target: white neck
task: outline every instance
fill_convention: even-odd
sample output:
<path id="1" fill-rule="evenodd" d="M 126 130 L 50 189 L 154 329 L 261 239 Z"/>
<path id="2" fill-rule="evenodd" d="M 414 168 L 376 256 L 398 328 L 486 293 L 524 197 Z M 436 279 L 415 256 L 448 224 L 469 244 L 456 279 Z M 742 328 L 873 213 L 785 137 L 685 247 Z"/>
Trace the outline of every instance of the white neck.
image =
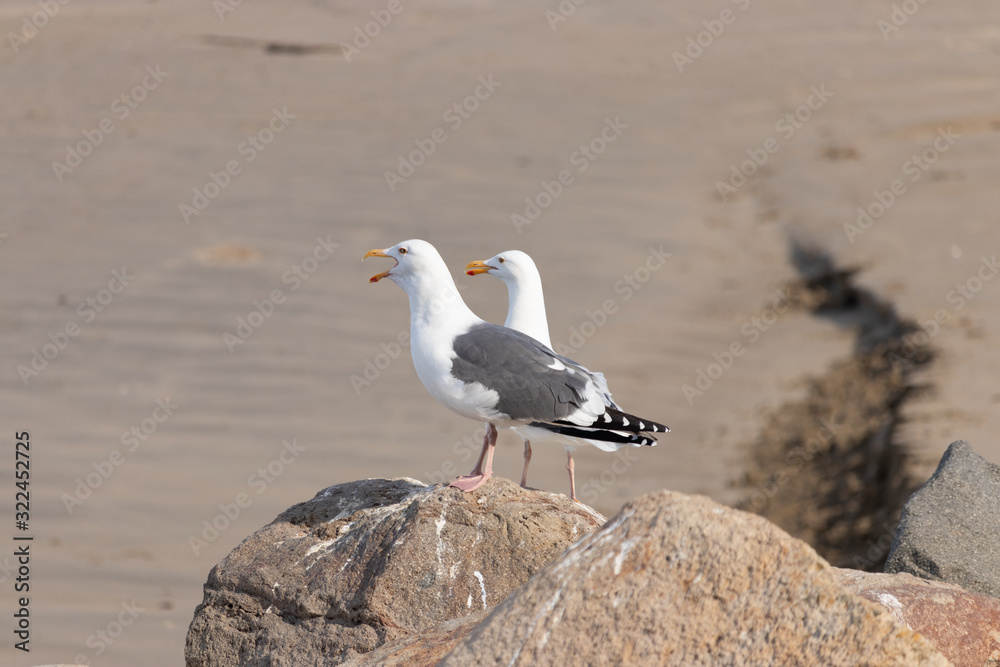
<path id="1" fill-rule="evenodd" d="M 423 332 L 435 332 L 439 334 L 450 334 L 482 321 L 467 307 L 450 275 L 446 273 L 437 275 L 423 274 L 409 277 L 399 284 L 407 293 L 409 299 L 411 320 L 411 336 L 417 336 Z"/>
<path id="2" fill-rule="evenodd" d="M 516 280 L 506 281 L 509 299 L 509 308 L 505 326 L 528 335 L 551 348 L 551 344 L 548 327 L 541 280 L 537 272 L 529 272 Z"/>

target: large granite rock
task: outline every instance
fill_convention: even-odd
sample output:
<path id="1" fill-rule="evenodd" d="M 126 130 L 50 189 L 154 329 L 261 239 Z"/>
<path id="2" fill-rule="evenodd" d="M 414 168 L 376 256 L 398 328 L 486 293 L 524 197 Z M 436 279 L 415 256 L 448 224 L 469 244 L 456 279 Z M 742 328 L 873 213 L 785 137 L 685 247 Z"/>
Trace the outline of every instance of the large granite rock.
<path id="1" fill-rule="evenodd" d="M 909 628 L 920 633 L 957 667 L 1000 667 L 1000 600 L 991 597 L 969 592 L 952 584 L 923 580 L 906 573 L 894 574 L 861 572 L 847 569 L 834 569 L 834 574 L 846 588 L 884 607 Z"/>
<path id="2" fill-rule="evenodd" d="M 973 451 L 968 442 L 958 441 L 951 444 L 941 460 L 936 471 L 921 488 L 912 495 L 903 508 L 899 527 L 884 569 L 888 573 L 906 572 L 924 579 L 949 582 L 974 592 L 1000 598 L 1000 466 L 987 462 Z"/>
<path id="3" fill-rule="evenodd" d="M 460 642 L 441 664 L 453 666 L 478 665 L 658 664 L 675 665 L 856 665 L 943 666 L 949 663 L 935 648 L 882 607 L 843 588 L 827 563 L 809 547 L 760 517 L 721 506 L 707 499 L 663 491 L 632 501 L 600 530 L 577 543 L 494 610 Z"/>
<path id="4" fill-rule="evenodd" d="M 496 479 L 469 495 L 449 487 L 429 487 L 410 479 L 375 479 L 329 487 L 307 502 L 294 506 L 241 543 L 209 573 L 203 602 L 197 609 L 186 640 L 186 662 L 189 667 L 232 665 L 304 666 L 335 665 L 370 652 L 387 643 L 493 608 L 567 547 L 602 524 L 605 518 L 583 505 L 553 494 L 522 489 L 508 480 Z"/>

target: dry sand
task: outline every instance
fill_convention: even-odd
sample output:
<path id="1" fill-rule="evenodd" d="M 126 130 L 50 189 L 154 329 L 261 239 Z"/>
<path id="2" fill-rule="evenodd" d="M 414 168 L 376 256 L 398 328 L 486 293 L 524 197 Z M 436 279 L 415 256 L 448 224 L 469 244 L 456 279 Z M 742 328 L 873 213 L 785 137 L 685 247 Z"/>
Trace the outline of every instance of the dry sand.
<path id="1" fill-rule="evenodd" d="M 595 450 L 578 452 L 580 497 L 609 516 L 627 499 L 662 487 L 733 503 L 745 444 L 758 432 L 763 411 L 802 394 L 804 380 L 850 352 L 851 332 L 803 312 L 785 312 L 763 330 L 754 324 L 794 272 L 787 255 L 789 234 L 801 235 L 865 270 L 858 280 L 919 322 L 944 314 L 932 343 L 943 352 L 928 374 L 935 392 L 908 406 L 905 435 L 927 474 L 950 441 L 964 437 L 988 460 L 1000 461 L 997 371 L 1000 361 L 1000 279 L 975 282 L 996 249 L 1000 138 L 1000 27 L 980 2 L 926 3 L 884 39 L 877 22 L 891 20 L 892 2 L 840 3 L 585 3 L 552 29 L 545 3 L 408 3 L 350 62 L 338 47 L 391 3 L 241 3 L 219 18 L 220 0 L 136 3 L 70 0 L 25 42 L 11 39 L 44 3 L 3 3 L 0 191 L 4 205 L 0 258 L 2 273 L 4 471 L 13 469 L 13 433 L 31 432 L 31 653 L 13 649 L 14 578 L 3 570 L 0 664 L 90 661 L 102 665 L 177 665 L 207 571 L 247 534 L 326 485 L 367 477 L 405 475 L 430 481 L 443 470 L 471 468 L 469 440 L 479 428 L 436 405 L 419 384 L 405 349 L 390 363 L 379 356 L 408 326 L 405 296 L 392 284 L 367 285 L 376 263 L 360 263 L 363 252 L 417 236 L 434 242 L 452 267 L 469 305 L 487 319 L 503 321 L 507 295 L 498 280 L 461 275 L 465 263 L 515 247 L 531 253 L 543 271 L 553 341 L 570 345 L 575 330 L 590 334 L 572 356 L 607 375 L 619 404 L 674 428 L 658 447 L 620 460 Z M 531 485 L 566 492 L 563 452 L 536 448 Z M 420 139 L 445 138 L 407 180 L 390 191 L 385 176 Z M 735 342 L 745 350 L 703 395 L 687 401 L 683 389 Z M 849 240 L 844 228 L 898 178 L 900 195 L 864 234 Z M 276 289 L 284 299 L 246 341 L 228 351 L 224 338 Z M 573 180 L 531 224 L 517 228 L 511 219 L 566 169 Z M 766 146 L 777 151 L 725 202 L 715 184 Z M 237 173 L 188 224 L 179 209 L 228 165 Z M 189 540 L 238 499 L 248 506 L 196 555 Z M 18 371 L 51 335 L 67 345 L 26 385 Z M 501 476 L 519 479 L 520 441 L 503 435 L 495 464 Z M 111 464 L 113 473 L 70 513 L 64 500 L 88 475 Z M 303 281 L 287 273 L 313 254 L 319 237 L 339 246 Z M 60 180 L 52 167 L 88 135 L 101 142 Z M 0 493 L 1 541 L 14 537 L 13 476 Z M 108 299 L 114 270 L 135 277 L 98 313 L 86 299 Z M 673 55 L 700 35 L 704 51 L 679 71 Z M 273 120 L 282 129 L 261 151 L 245 142 Z M 616 139 L 591 161 L 578 151 L 602 135 Z M 352 386 L 368 362 L 386 365 L 368 386 Z M 480 89 L 466 118 L 446 113 Z M 585 324 L 607 302 L 614 311 L 599 328 Z M 653 271 L 641 269 L 658 249 L 672 255 Z M 122 433 L 157 426 L 138 446 Z M 156 400 L 179 405 L 161 424 Z M 276 465 L 286 440 L 303 449 Z M 134 110 L 118 98 L 139 86 Z M 927 171 L 907 161 L 927 150 Z M 953 291 L 971 279 L 970 299 Z"/>

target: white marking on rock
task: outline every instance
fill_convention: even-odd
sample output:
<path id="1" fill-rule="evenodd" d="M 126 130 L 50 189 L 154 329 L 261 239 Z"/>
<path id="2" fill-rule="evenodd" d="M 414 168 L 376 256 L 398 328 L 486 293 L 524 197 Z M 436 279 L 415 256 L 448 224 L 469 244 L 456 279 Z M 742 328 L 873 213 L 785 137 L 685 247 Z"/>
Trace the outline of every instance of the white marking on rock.
<path id="1" fill-rule="evenodd" d="M 307 557 L 323 549 L 325 549 L 334 544 L 335 540 L 325 540 L 317 543 L 308 549 L 304 556 Z"/>
<path id="2" fill-rule="evenodd" d="M 480 585 L 481 591 L 481 596 L 483 608 L 484 610 L 487 609 L 487 594 L 483 575 L 478 570 L 473 573 L 478 580 Z"/>
<path id="3" fill-rule="evenodd" d="M 877 594 L 878 600 L 880 604 L 890 610 L 895 617 L 908 628 L 912 630 L 912 629 L 903 616 L 903 606 L 899 600 L 892 593 L 883 592 Z"/>
<path id="4" fill-rule="evenodd" d="M 467 608 L 471 608 L 472 600 L 472 594 L 470 593 L 467 600 Z"/>
<path id="5" fill-rule="evenodd" d="M 443 530 L 447 522 L 445 518 L 447 507 L 447 503 L 443 503 L 440 517 L 435 520 L 436 532 L 437 537 L 436 554 L 438 563 L 437 574 L 442 575 L 444 570 L 443 558 L 445 547 L 442 537 Z"/>
<path id="6" fill-rule="evenodd" d="M 620 551 L 614 560 L 613 569 L 615 576 L 620 575 L 624 559 L 631 550 L 638 540 L 635 539 L 631 539 L 623 542 Z"/>

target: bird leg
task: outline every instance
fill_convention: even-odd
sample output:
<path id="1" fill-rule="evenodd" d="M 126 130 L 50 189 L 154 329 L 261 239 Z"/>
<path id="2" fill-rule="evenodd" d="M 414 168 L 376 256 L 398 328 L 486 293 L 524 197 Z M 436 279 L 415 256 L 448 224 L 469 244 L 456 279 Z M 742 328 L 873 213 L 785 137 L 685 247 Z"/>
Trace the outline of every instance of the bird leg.
<path id="1" fill-rule="evenodd" d="M 497 428 L 490 422 L 486 435 L 482 452 L 476 466 L 469 475 L 462 476 L 451 482 L 449 486 L 457 488 L 465 492 L 471 492 L 485 484 L 492 476 L 492 463 L 497 437 Z"/>
<path id="2" fill-rule="evenodd" d="M 526 488 L 526 479 L 528 468 L 532 455 L 532 450 L 529 440 L 525 439 L 524 442 L 524 462 L 521 483 L 521 488 Z"/>
<path id="3" fill-rule="evenodd" d="M 572 456 L 572 452 L 567 448 L 567 460 L 566 469 L 568 470 L 571 490 L 571 501 L 578 502 L 575 491 L 575 464 Z"/>
<path id="4" fill-rule="evenodd" d="M 488 427 L 487 432 L 484 436 L 484 441 L 476 464 L 471 473 L 466 477 L 476 476 L 481 474 L 482 465 L 488 449 L 489 447 L 489 429 Z"/>

